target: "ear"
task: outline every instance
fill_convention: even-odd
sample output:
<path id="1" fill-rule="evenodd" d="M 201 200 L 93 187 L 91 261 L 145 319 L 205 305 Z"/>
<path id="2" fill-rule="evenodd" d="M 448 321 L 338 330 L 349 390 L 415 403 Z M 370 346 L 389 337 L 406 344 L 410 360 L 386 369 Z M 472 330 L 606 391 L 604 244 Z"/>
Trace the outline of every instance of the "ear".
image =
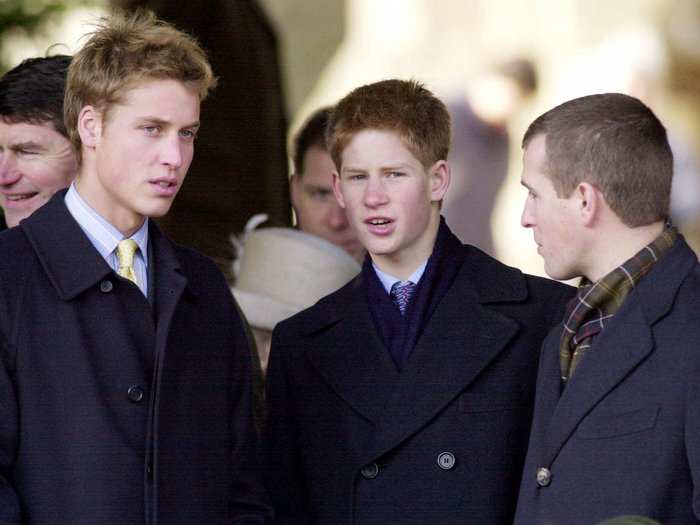
<path id="1" fill-rule="evenodd" d="M 575 193 L 582 223 L 586 227 L 592 227 L 599 218 L 603 196 L 597 188 L 591 184 L 586 182 L 582 182 L 575 188 Z"/>
<path id="2" fill-rule="evenodd" d="M 334 170 L 333 175 L 333 191 L 336 198 L 341 208 L 345 208 L 345 205 L 341 187 L 340 176 L 338 172 Z"/>
<path id="3" fill-rule="evenodd" d="M 443 199 L 449 186 L 451 179 L 451 173 L 449 164 L 444 160 L 439 160 L 429 170 L 431 198 L 431 201 L 438 202 Z"/>
<path id="4" fill-rule="evenodd" d="M 296 208 L 299 198 L 299 192 L 301 191 L 300 187 L 301 181 L 299 174 L 293 173 L 290 178 L 290 196 L 292 207 Z"/>
<path id="5" fill-rule="evenodd" d="M 78 117 L 77 128 L 83 145 L 90 148 L 94 148 L 97 144 L 101 135 L 102 125 L 102 115 L 97 109 L 90 105 L 82 107 Z"/>

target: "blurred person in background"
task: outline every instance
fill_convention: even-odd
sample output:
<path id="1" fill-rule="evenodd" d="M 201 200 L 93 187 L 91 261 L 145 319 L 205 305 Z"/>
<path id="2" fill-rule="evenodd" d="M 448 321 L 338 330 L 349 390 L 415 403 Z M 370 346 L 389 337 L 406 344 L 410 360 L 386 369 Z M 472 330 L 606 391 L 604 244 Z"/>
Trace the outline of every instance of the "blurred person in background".
<path id="1" fill-rule="evenodd" d="M 7 227 L 13 227 L 49 200 L 55 192 L 68 186 L 76 176 L 78 164 L 63 121 L 63 103 L 67 70 L 71 60 L 71 56 L 58 55 L 50 57 L 28 59 L 0 77 L 0 201 Z"/>
<path id="2" fill-rule="evenodd" d="M 345 211 L 339 205 L 333 193 L 332 184 L 332 175 L 335 169 L 334 165 L 325 143 L 325 134 L 331 107 L 326 107 L 318 110 L 304 123 L 293 140 L 293 161 L 294 171 L 290 180 L 290 189 L 292 205 L 295 211 L 298 227 L 302 231 L 318 236 L 342 248 L 358 261 L 362 260 L 365 252 L 347 219 Z"/>
<path id="3" fill-rule="evenodd" d="M 537 88 L 537 75 L 533 64 L 527 59 L 515 59 L 506 62 L 478 76 L 468 83 L 462 96 L 447 102 L 452 119 L 452 143 L 448 160 L 452 168 L 452 183 L 443 205 L 442 213 L 456 236 L 466 243 L 472 244 L 492 255 L 494 251 L 491 227 L 491 218 L 497 195 L 508 174 L 509 142 L 508 124 Z"/>

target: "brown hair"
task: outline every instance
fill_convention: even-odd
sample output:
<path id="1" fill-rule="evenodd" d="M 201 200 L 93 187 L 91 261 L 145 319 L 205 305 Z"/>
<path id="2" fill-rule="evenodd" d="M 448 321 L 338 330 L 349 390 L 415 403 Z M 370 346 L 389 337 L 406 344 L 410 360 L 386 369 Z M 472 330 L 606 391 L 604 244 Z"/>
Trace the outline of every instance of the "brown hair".
<path id="1" fill-rule="evenodd" d="M 362 86 L 352 91 L 337 104 L 331 114 L 326 139 L 329 151 L 336 165 L 340 170 L 342 152 L 356 133 L 368 129 L 387 130 L 397 132 L 402 138 L 411 152 L 426 168 L 438 161 L 446 159 L 449 151 L 451 134 L 449 113 L 445 105 L 418 81 L 393 79 Z"/>
<path id="2" fill-rule="evenodd" d="M 526 147 L 532 138 L 541 134 L 545 135 L 546 155 L 546 172 L 560 197 L 569 197 L 580 182 L 589 182 L 600 190 L 607 203 L 624 224 L 630 227 L 642 226 L 665 219 L 668 215 L 673 167 L 673 159 L 665 128 L 651 110 L 635 97 L 617 93 L 608 93 L 581 97 L 564 103 L 543 114 L 530 124 L 523 138 L 522 147 Z"/>
<path id="3" fill-rule="evenodd" d="M 150 11 L 140 10 L 130 13 L 117 10 L 111 16 L 101 18 L 85 44 L 74 57 L 68 70 L 64 107 L 64 118 L 71 142 L 80 156 L 81 141 L 77 128 L 78 116 L 83 107 L 90 104 L 101 111 L 106 121 L 110 106 L 121 102 L 125 93 L 137 83 L 145 79 L 172 79 L 185 83 L 198 93 L 200 100 L 204 100 L 210 90 L 215 87 L 216 81 L 205 53 L 194 38 L 159 19 Z"/>

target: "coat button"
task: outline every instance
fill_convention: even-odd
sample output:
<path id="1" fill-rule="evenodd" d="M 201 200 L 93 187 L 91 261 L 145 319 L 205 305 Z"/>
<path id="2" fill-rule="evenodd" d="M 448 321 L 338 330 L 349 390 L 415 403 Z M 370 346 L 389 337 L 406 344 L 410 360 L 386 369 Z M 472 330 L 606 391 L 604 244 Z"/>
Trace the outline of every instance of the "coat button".
<path id="1" fill-rule="evenodd" d="M 100 288 L 101 292 L 106 293 L 110 293 L 113 289 L 113 284 L 110 280 L 105 280 L 100 283 Z"/>
<path id="2" fill-rule="evenodd" d="M 144 391 L 142 387 L 138 385 L 133 385 L 128 389 L 127 393 L 129 400 L 135 403 L 138 403 L 142 401 L 144 397 Z"/>
<path id="3" fill-rule="evenodd" d="M 451 470 L 455 466 L 456 460 L 455 456 L 450 452 L 443 452 L 438 455 L 437 459 L 437 463 L 440 468 L 444 470 Z"/>
<path id="4" fill-rule="evenodd" d="M 541 487 L 545 487 L 550 485 L 552 476 L 550 470 L 544 467 L 542 467 L 537 470 L 536 478 L 537 484 Z"/>
<path id="5" fill-rule="evenodd" d="M 372 464 L 364 466 L 361 470 L 361 474 L 363 478 L 368 480 L 376 478 L 379 472 L 379 468 L 376 463 L 372 463 Z"/>

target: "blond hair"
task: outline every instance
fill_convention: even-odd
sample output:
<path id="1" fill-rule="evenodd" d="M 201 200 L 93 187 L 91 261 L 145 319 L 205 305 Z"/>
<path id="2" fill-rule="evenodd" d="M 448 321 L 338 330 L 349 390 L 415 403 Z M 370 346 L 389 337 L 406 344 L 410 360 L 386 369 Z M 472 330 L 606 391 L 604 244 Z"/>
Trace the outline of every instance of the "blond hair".
<path id="1" fill-rule="evenodd" d="M 78 117 L 83 107 L 90 105 L 100 111 L 106 121 L 111 106 L 122 102 L 126 93 L 138 83 L 146 79 L 170 79 L 183 82 L 198 94 L 200 101 L 205 99 L 209 91 L 215 87 L 216 81 L 205 53 L 195 38 L 160 20 L 150 11 L 140 9 L 130 14 L 116 9 L 110 16 L 101 18 L 85 44 L 74 56 L 68 71 L 64 104 L 64 118 L 69 137 L 80 158 L 81 140 L 78 130 Z"/>

